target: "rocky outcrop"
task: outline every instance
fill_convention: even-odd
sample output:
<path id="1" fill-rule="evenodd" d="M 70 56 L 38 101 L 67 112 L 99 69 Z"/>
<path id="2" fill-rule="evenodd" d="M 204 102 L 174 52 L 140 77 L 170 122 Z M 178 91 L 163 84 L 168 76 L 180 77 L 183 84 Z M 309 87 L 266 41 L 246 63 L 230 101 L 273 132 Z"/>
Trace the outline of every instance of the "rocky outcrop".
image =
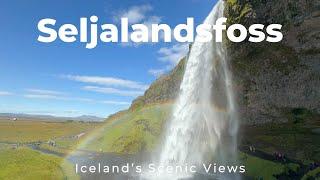
<path id="1" fill-rule="evenodd" d="M 304 109 L 316 113 L 320 113 L 320 40 L 320 2 L 316 0 L 273 0 L 269 1 L 263 0 L 227 0 L 226 7 L 226 15 L 229 19 L 229 23 L 238 23 L 249 26 L 250 24 L 259 23 L 263 24 L 278 23 L 283 25 L 284 40 L 280 43 L 228 43 L 228 51 L 237 91 L 241 119 L 246 122 L 251 123 L 263 123 L 273 121 L 288 121 L 288 115 L 296 109 Z"/>
<path id="2" fill-rule="evenodd" d="M 151 85 L 146 91 L 143 96 L 141 96 L 134 100 L 130 108 L 132 110 L 133 110 L 147 104 L 159 103 L 171 101 L 175 99 L 179 91 L 181 81 L 184 73 L 185 65 L 185 58 L 183 58 L 173 70 L 168 74 L 163 76 L 158 79 L 153 83 Z"/>

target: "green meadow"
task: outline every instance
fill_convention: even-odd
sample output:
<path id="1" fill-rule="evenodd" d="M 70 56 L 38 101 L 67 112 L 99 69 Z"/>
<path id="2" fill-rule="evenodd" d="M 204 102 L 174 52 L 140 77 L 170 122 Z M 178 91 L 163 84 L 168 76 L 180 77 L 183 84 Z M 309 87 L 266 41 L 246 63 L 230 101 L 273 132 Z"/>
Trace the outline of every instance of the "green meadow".
<path id="1" fill-rule="evenodd" d="M 24 143 L 42 141 L 47 141 L 51 139 L 72 136 L 85 132 L 89 131 L 100 125 L 98 123 L 88 123 L 69 121 L 62 122 L 52 121 L 43 121 L 17 120 L 19 121 L 1 120 L 0 118 L 0 142 L 20 143 Z"/>
<path id="2" fill-rule="evenodd" d="M 42 152 L 35 151 L 25 147 L 21 147 L 14 150 L 7 147 L 0 150 L 0 179 L 16 180 L 21 179 L 33 180 L 56 179 L 68 179 L 75 180 L 80 178 L 74 173 L 72 165 L 69 163 L 64 161 L 63 158 L 51 155 L 40 153 Z"/>
<path id="3" fill-rule="evenodd" d="M 80 179 L 74 172 L 72 164 L 64 159 L 67 154 L 76 148 L 77 144 L 88 134 L 102 124 L 100 123 L 93 123 L 75 122 L 67 121 L 63 122 L 43 121 L 36 121 L 24 120 L 18 121 L 0 120 L 0 179 L 10 179 L 15 180 L 19 179 L 36 180 L 50 179 L 54 180 L 58 179 Z M 81 133 L 85 133 L 84 137 L 76 138 L 75 136 Z M 52 153 L 43 153 L 40 150 L 48 150 Z M 54 142 L 54 146 L 48 144 L 48 140 Z M 40 149 L 36 150 L 32 148 L 34 146 Z"/>

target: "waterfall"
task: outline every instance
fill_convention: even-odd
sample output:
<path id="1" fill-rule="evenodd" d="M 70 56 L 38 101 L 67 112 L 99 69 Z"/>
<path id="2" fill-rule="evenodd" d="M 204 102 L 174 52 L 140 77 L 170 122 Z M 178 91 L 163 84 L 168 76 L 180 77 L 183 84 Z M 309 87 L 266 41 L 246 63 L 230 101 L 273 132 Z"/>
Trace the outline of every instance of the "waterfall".
<path id="1" fill-rule="evenodd" d="M 236 142 L 238 126 L 234 97 L 230 73 L 228 67 L 226 52 L 222 43 L 217 43 L 214 38 L 209 42 L 203 43 L 197 41 L 198 37 L 192 46 L 186 65 L 185 73 L 180 88 L 179 96 L 174 107 L 172 117 L 168 123 L 164 141 L 158 163 L 165 166 L 174 165 L 201 165 L 207 162 L 218 162 L 224 164 L 235 162 L 236 154 Z M 209 15 L 203 23 L 213 25 L 219 17 L 223 17 L 224 3 L 220 0 L 215 6 Z M 156 179 L 179 179 L 185 177 L 189 177 L 193 175 L 188 173 L 179 173 L 174 175 L 162 174 L 158 174 Z M 230 178 L 220 178 L 224 180 Z"/>

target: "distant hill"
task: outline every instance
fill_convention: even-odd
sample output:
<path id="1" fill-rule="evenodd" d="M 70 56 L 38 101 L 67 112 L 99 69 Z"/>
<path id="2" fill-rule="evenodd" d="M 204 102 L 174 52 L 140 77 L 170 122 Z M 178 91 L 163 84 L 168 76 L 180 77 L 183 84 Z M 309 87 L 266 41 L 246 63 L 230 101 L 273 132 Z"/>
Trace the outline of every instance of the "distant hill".
<path id="1" fill-rule="evenodd" d="M 47 115 L 36 115 L 32 114 L 14 113 L 0 113 L 0 120 L 6 119 L 10 119 L 17 118 L 17 120 L 30 120 L 49 121 L 78 121 L 91 122 L 95 122 L 104 121 L 104 118 L 95 116 L 88 115 L 84 115 L 76 117 L 62 117 Z"/>
<path id="2" fill-rule="evenodd" d="M 79 121 L 103 121 L 106 119 L 104 118 L 95 116 L 87 115 L 84 115 L 80 116 L 73 118 Z"/>

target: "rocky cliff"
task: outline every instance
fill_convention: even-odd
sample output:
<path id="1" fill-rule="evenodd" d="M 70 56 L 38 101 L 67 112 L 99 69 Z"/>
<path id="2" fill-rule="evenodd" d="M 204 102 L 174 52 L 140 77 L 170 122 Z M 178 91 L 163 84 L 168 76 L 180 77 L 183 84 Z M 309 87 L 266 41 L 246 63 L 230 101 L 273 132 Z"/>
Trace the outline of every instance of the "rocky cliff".
<path id="1" fill-rule="evenodd" d="M 265 24 L 278 23 L 283 25 L 282 31 L 284 35 L 284 40 L 280 43 L 236 43 L 226 42 L 227 46 L 231 71 L 233 72 L 233 78 L 238 99 L 238 105 L 242 122 L 251 124 L 262 123 L 274 121 L 279 122 L 289 121 L 292 115 L 302 115 L 298 113 L 320 114 L 320 23 L 320 1 L 316 0 L 226 0 L 225 16 L 228 18 L 228 24 L 238 23 L 248 26 L 255 23 Z M 134 109 L 142 106 L 148 104 L 171 101 L 178 95 L 179 87 L 184 71 L 185 59 L 183 59 L 172 72 L 155 81 L 145 93 L 145 94 L 134 101 L 130 109 Z"/>
<path id="2" fill-rule="evenodd" d="M 143 106 L 143 105 L 157 103 L 172 101 L 176 98 L 179 91 L 181 81 L 184 73 L 185 65 L 186 58 L 183 58 L 173 70 L 168 74 L 163 76 L 158 79 L 153 83 L 151 85 L 146 91 L 143 96 L 141 96 L 134 100 L 130 108 L 132 111 L 132 109 L 136 109 Z"/>
<path id="3" fill-rule="evenodd" d="M 288 121 L 292 113 L 299 111 L 319 114 L 320 110 L 320 39 L 320 1 L 313 0 L 227 0 L 225 12 L 230 24 L 235 23 L 239 23 L 248 26 L 255 23 L 265 24 L 278 23 L 283 25 L 284 40 L 280 43 L 228 43 L 228 50 L 230 58 L 231 66 L 238 95 L 239 108 L 241 114 L 242 120 L 251 123 L 260 123 L 272 121 Z"/>

